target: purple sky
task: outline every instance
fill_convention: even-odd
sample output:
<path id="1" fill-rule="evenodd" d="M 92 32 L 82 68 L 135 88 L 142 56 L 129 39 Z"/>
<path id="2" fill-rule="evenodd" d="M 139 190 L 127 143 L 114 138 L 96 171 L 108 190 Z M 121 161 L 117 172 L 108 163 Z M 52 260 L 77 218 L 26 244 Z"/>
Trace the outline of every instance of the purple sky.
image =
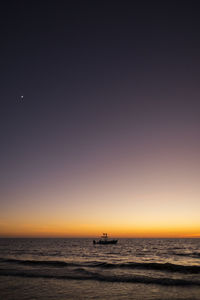
<path id="1" fill-rule="evenodd" d="M 193 216 L 199 207 L 198 200 L 200 195 L 199 186 L 200 114 L 200 39 L 199 35 L 200 23 L 197 4 L 186 1 L 140 1 L 131 3 L 130 1 L 77 1 L 71 2 L 51 1 L 44 3 L 25 1 L 13 1 L 2 3 L 0 20 L 1 42 L 1 60 L 0 155 L 0 199 L 3 234 L 17 227 L 23 216 L 27 217 L 34 211 L 36 216 L 38 211 L 42 213 L 49 202 L 52 209 L 46 218 L 50 221 L 54 208 L 59 207 L 56 220 L 62 210 L 68 210 L 72 217 L 72 222 L 78 218 L 81 222 L 90 222 L 88 215 L 72 209 L 73 203 L 78 207 L 84 204 L 95 215 L 104 201 L 120 211 L 119 198 L 129 211 L 144 201 L 144 207 L 155 205 L 157 197 L 165 204 L 157 213 L 159 226 L 159 217 L 165 209 L 166 201 L 173 212 L 179 213 L 178 208 L 182 198 L 183 212 L 188 211 L 188 200 L 190 204 L 187 226 L 192 226 L 191 219 L 198 220 L 198 215 Z M 195 221 L 194 227 L 199 229 L 199 222 Z M 172 202 L 177 200 L 178 205 L 173 207 Z M 170 187 L 166 195 L 167 181 Z M 129 228 L 136 226 L 130 221 Z M 154 213 L 148 222 L 155 219 Z M 142 215 L 142 208 L 137 213 Z M 12 219 L 16 219 L 11 227 Z M 83 200 L 82 194 L 88 199 Z M 177 186 L 172 186 L 176 180 Z M 105 195 L 100 194 L 104 189 Z M 170 216 L 170 209 L 166 218 Z"/>

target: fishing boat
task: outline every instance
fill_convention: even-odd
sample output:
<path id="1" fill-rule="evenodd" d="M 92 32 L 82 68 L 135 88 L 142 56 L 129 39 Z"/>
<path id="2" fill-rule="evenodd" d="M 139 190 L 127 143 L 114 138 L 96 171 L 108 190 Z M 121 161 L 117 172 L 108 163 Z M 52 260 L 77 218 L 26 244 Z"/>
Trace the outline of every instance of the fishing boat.
<path id="1" fill-rule="evenodd" d="M 108 238 L 108 237 L 107 233 L 103 233 L 103 234 L 100 239 L 100 240 L 97 241 L 93 240 L 93 244 L 100 244 L 104 245 L 111 244 L 117 244 L 118 240 L 116 239 L 112 239 L 112 240 Z"/>

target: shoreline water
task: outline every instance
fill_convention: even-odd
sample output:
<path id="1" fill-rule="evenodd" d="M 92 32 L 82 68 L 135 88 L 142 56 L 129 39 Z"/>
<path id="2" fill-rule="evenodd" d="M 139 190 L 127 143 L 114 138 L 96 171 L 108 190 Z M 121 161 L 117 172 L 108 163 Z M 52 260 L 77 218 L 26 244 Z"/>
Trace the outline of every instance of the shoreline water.
<path id="1" fill-rule="evenodd" d="M 18 239 L 5 239 L 0 239 L 0 288 L 3 299 L 9 300 L 18 299 L 22 300 L 39 299 L 52 299 L 56 300 L 65 299 L 108 299 L 108 292 L 110 300 L 119 299 L 199 299 L 200 291 L 200 282 L 199 278 L 200 270 L 200 239 L 120 239 L 118 245 L 92 245 L 92 239 L 83 238 L 83 239 L 72 238 L 64 239 Z"/>

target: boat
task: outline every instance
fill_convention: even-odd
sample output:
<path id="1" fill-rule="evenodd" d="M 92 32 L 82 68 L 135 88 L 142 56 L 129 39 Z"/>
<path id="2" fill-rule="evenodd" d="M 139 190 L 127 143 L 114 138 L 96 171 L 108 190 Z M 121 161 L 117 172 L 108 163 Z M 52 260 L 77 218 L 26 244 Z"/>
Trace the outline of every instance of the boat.
<path id="1" fill-rule="evenodd" d="M 100 244 L 104 245 L 111 244 L 117 244 L 118 240 L 116 239 L 112 239 L 112 240 L 108 238 L 108 237 L 107 233 L 103 233 L 103 234 L 100 239 L 100 240 L 97 241 L 93 240 L 93 244 Z"/>

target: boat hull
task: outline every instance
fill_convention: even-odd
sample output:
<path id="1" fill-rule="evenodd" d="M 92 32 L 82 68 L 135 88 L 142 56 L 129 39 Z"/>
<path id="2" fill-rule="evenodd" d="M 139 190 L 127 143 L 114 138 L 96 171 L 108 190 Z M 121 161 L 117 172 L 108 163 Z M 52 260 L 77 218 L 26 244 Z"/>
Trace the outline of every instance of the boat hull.
<path id="1" fill-rule="evenodd" d="M 96 241 L 94 239 L 93 244 L 99 244 L 103 245 L 112 244 L 117 244 L 118 240 L 114 240 L 106 241 L 102 240 Z"/>

